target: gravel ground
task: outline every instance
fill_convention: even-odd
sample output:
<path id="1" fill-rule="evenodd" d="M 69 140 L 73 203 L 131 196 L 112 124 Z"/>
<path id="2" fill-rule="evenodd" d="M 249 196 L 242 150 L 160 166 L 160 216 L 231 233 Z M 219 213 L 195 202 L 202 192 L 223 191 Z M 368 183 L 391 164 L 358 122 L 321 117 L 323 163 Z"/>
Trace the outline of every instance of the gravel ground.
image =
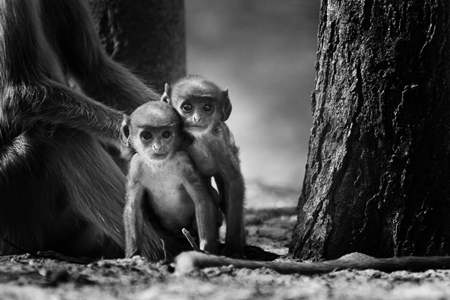
<path id="1" fill-rule="evenodd" d="M 360 271 L 349 270 L 332 272 L 324 275 L 306 276 L 298 274 L 292 275 L 281 275 L 266 269 L 251 270 L 245 269 L 236 269 L 231 266 L 198 270 L 183 276 L 176 275 L 171 265 L 151 264 L 140 258 L 111 260 L 103 260 L 85 265 L 33 257 L 26 255 L 0 257 L 0 299 L 140 299 L 144 300 L 151 299 L 274 299 L 450 299 L 450 270 L 429 271 L 417 273 L 404 271 L 387 273 L 372 270 Z M 295 223 L 295 208 L 250 209 L 247 213 L 246 219 L 249 244 L 257 245 L 265 249 L 282 255 L 287 253 L 292 229 Z"/>

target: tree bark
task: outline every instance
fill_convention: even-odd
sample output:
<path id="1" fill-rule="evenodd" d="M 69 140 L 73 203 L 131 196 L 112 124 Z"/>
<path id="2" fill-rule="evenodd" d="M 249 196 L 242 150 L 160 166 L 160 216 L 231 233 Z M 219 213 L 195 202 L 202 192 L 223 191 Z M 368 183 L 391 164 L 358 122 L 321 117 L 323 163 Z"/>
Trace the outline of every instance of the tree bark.
<path id="1" fill-rule="evenodd" d="M 333 259 L 350 252 L 356 251 L 379 257 L 406 255 L 450 255 L 450 249 L 450 6 L 450 0 L 322 0 L 321 4 L 315 88 L 312 97 L 313 125 L 310 138 L 308 159 L 302 192 L 298 204 L 298 220 L 294 230 L 290 252 L 295 258 L 312 259 Z"/>
<path id="2" fill-rule="evenodd" d="M 105 49 L 112 58 L 130 68 L 145 81 L 159 92 L 163 91 L 164 83 L 176 80 L 186 74 L 186 60 L 184 10 L 184 0 L 89 0 L 97 24 L 101 40 Z"/>

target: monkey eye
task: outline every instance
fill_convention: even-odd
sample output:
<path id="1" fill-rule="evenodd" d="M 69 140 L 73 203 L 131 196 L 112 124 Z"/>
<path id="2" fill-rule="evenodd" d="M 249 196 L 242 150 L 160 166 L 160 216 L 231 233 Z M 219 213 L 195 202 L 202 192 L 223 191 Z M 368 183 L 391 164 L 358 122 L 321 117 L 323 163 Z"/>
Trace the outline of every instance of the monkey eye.
<path id="1" fill-rule="evenodd" d="M 171 132 L 167 131 L 165 131 L 164 133 L 163 131 L 162 137 L 166 139 L 170 138 L 172 136 Z"/>
<path id="2" fill-rule="evenodd" d="M 213 110 L 213 106 L 209 104 L 205 104 L 207 105 L 204 105 L 203 110 L 206 112 L 211 112 Z"/>
<path id="3" fill-rule="evenodd" d="M 182 106 L 182 110 L 188 112 L 190 112 L 193 108 L 191 104 L 185 104 L 183 105 Z"/>
<path id="4" fill-rule="evenodd" d="M 145 131 L 141 133 L 141 138 L 144 140 L 150 140 L 152 138 L 152 134 L 149 132 Z"/>

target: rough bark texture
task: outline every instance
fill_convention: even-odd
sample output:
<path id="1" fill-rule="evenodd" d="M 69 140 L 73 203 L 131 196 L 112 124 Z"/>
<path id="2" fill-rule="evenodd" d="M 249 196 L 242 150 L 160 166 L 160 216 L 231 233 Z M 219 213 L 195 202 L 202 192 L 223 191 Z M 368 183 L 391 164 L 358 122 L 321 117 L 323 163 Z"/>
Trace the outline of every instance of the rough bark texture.
<path id="1" fill-rule="evenodd" d="M 133 69 L 135 73 L 152 86 L 158 91 L 162 93 L 165 82 L 171 82 L 185 75 L 186 71 L 184 8 L 184 0 L 89 0 L 96 21 L 99 27 L 99 31 L 102 42 L 106 50 L 113 59 Z"/>
<path id="2" fill-rule="evenodd" d="M 312 97 L 313 124 L 310 139 L 308 160 L 302 193 L 298 205 L 298 220 L 295 227 L 290 251 L 295 258 L 332 259 L 354 250 L 379 257 L 406 255 L 450 255 L 450 78 L 450 0 L 322 0 L 321 5 L 315 90 Z"/>

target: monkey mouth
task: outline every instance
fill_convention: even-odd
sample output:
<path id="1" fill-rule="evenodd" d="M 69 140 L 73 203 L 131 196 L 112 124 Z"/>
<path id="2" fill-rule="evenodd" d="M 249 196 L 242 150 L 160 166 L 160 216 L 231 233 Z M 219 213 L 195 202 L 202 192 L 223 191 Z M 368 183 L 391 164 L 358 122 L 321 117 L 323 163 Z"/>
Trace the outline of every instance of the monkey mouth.
<path id="1" fill-rule="evenodd" d="M 164 153 L 162 154 L 153 154 L 152 157 L 153 160 L 164 160 L 166 157 L 167 159 L 168 153 Z"/>
<path id="2" fill-rule="evenodd" d="M 199 130 L 203 130 L 207 129 L 207 126 L 205 125 L 197 125 L 189 124 L 188 127 L 190 129 Z"/>

